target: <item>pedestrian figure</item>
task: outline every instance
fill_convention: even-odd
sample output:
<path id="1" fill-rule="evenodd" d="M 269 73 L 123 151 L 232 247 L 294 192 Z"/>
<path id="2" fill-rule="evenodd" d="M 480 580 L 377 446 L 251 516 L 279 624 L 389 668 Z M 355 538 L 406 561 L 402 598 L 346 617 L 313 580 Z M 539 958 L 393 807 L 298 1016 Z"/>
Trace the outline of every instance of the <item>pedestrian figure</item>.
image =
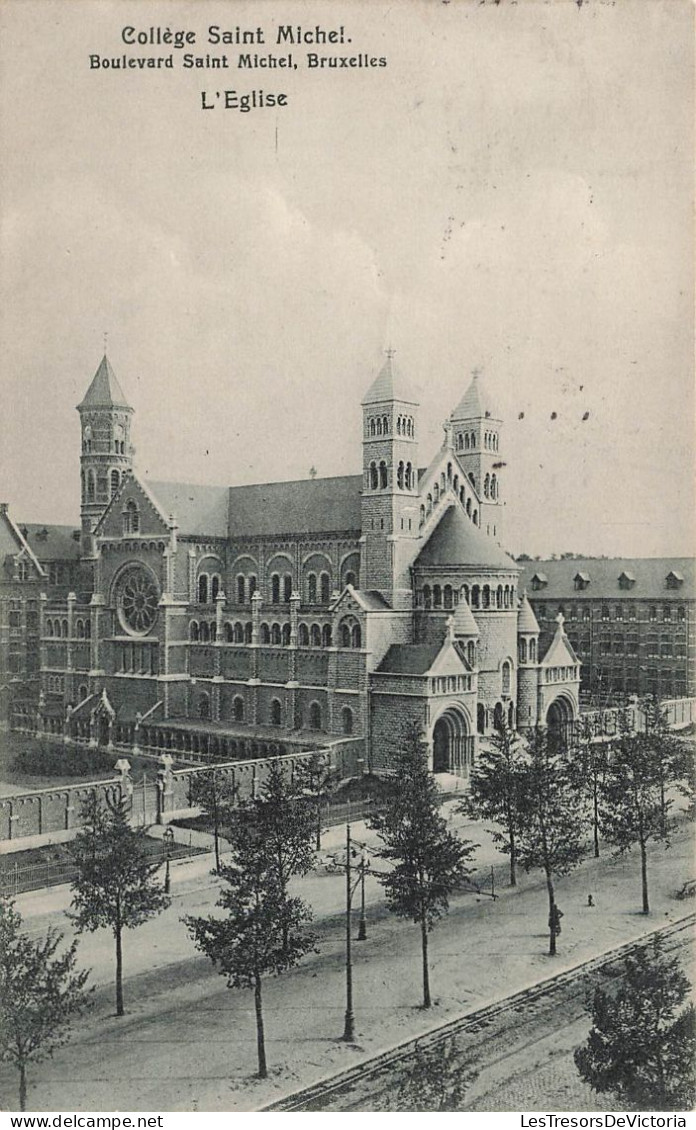
<path id="1" fill-rule="evenodd" d="M 558 906 L 554 904 L 553 908 L 549 916 L 548 924 L 550 930 L 551 928 L 556 936 L 560 935 L 561 929 L 560 919 L 563 917 L 563 913 Z"/>
<path id="2" fill-rule="evenodd" d="M 592 894 L 590 892 L 588 895 L 587 906 L 590 907 L 594 907 L 595 905 Z"/>

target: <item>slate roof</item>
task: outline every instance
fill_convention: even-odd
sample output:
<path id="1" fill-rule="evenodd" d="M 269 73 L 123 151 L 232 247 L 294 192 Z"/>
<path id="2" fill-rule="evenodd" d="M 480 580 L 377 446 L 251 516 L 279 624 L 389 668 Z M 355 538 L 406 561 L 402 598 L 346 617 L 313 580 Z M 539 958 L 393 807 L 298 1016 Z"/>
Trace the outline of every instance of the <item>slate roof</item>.
<path id="1" fill-rule="evenodd" d="M 518 633 L 532 633 L 539 634 L 540 628 L 537 620 L 526 594 L 522 598 L 520 606 L 518 618 Z"/>
<path id="2" fill-rule="evenodd" d="M 420 399 L 419 390 L 394 366 L 392 356 L 387 356 L 385 363 L 363 399 L 362 405 L 382 403 L 393 400 L 414 404 L 418 404 Z"/>
<path id="3" fill-rule="evenodd" d="M 696 596 L 696 558 L 629 558 L 574 559 L 519 562 L 524 568 L 519 587 L 527 587 L 532 601 L 539 599 L 566 599 L 570 601 L 577 599 L 661 599 L 665 597 L 692 599 Z M 683 574 L 685 583 L 674 588 L 668 587 L 666 579 L 671 570 Z M 575 590 L 574 578 L 579 572 L 588 574 L 590 579 L 587 588 Z M 547 576 L 548 583 L 538 590 L 534 590 L 531 581 L 536 572 Z M 629 588 L 621 589 L 618 579 L 622 573 L 628 574 L 636 580 Z"/>
<path id="4" fill-rule="evenodd" d="M 227 537 L 229 488 L 197 484 L 161 483 L 148 481 L 146 485 L 153 496 L 163 514 L 167 518 L 173 514 L 182 535 L 204 535 L 223 538 Z"/>
<path id="5" fill-rule="evenodd" d="M 545 654 L 541 660 L 541 665 L 550 667 L 559 666 L 566 666 L 570 663 L 577 664 L 579 661 L 569 640 L 561 624 L 557 624 L 554 636 Z"/>
<path id="6" fill-rule="evenodd" d="M 509 556 L 466 517 L 458 505 L 452 505 L 447 509 L 416 560 L 416 566 L 434 566 L 467 565 L 480 566 L 509 571 L 518 568 Z"/>
<path id="7" fill-rule="evenodd" d="M 324 533 L 340 531 L 352 531 L 359 535 L 361 528 L 361 503 L 362 475 L 352 475 L 235 487 L 229 488 L 229 536 L 233 539 L 260 535 L 278 537 L 284 534 Z"/>
<path id="8" fill-rule="evenodd" d="M 500 421 L 501 417 L 494 408 L 487 391 L 486 385 L 476 373 L 472 381 L 461 400 L 453 412 L 451 418 L 454 421 L 471 420 L 486 417 Z"/>
<path id="9" fill-rule="evenodd" d="M 50 525 L 42 523 L 18 523 L 20 529 L 33 552 L 40 562 L 56 560 L 77 560 L 80 556 L 81 548 L 78 527 L 67 525 Z M 73 534 L 79 535 L 76 539 Z"/>
<path id="10" fill-rule="evenodd" d="M 130 408 L 108 359 L 105 354 L 88 389 L 78 408 L 97 407 L 119 407 Z"/>
<path id="11" fill-rule="evenodd" d="M 389 648 L 377 669 L 377 673 L 387 673 L 424 675 L 429 671 L 442 649 L 443 643 L 415 645 L 393 644 Z"/>
<path id="12" fill-rule="evenodd" d="M 373 611 L 377 612 L 391 609 L 391 607 L 382 594 L 376 590 L 356 590 L 356 597 L 368 611 Z"/>
<path id="13" fill-rule="evenodd" d="M 456 636 L 476 636 L 480 635 L 479 628 L 466 600 L 462 597 L 459 601 L 454 616 L 454 632 Z"/>

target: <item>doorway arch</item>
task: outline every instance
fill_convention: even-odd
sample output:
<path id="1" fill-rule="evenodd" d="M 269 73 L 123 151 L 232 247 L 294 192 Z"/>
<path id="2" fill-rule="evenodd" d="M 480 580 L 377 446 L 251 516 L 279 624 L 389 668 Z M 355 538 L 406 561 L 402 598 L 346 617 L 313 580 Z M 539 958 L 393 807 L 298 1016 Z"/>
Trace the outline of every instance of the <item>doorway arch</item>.
<path id="1" fill-rule="evenodd" d="M 565 745 L 568 738 L 570 729 L 575 717 L 574 703 L 564 695 L 558 695 L 550 704 L 546 713 L 546 720 L 549 736 L 554 743 Z"/>
<path id="2" fill-rule="evenodd" d="M 439 717 L 434 724 L 432 742 L 433 751 L 432 758 L 432 773 L 450 773 L 461 775 L 468 773 L 473 757 L 471 730 L 465 712 L 454 707 L 448 707 Z"/>

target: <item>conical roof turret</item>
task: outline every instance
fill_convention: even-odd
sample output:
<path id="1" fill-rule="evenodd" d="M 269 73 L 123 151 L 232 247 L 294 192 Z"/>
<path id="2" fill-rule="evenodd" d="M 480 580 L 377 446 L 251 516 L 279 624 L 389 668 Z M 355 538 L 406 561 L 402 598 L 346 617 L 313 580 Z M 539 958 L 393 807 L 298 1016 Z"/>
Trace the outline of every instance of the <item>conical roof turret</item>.
<path id="1" fill-rule="evenodd" d="M 99 366 L 78 408 L 117 407 L 132 410 L 105 353 Z"/>
<path id="2" fill-rule="evenodd" d="M 452 421 L 464 421 L 485 418 L 491 418 L 499 421 L 501 417 L 489 397 L 485 382 L 478 371 L 474 371 L 472 381 L 451 416 Z"/>
<path id="3" fill-rule="evenodd" d="M 478 626 L 467 601 L 462 597 L 457 606 L 453 619 L 453 627 L 455 637 L 472 637 L 479 636 L 480 632 Z"/>
<path id="4" fill-rule="evenodd" d="M 539 625 L 533 610 L 525 592 L 521 600 L 519 609 L 517 629 L 518 633 L 531 634 L 539 634 L 540 630 Z"/>
<path id="5" fill-rule="evenodd" d="M 419 404 L 419 395 L 415 386 L 407 380 L 393 362 L 393 351 L 389 350 L 384 363 L 377 376 L 363 398 L 362 404 L 365 405 L 397 401 L 413 404 Z"/>

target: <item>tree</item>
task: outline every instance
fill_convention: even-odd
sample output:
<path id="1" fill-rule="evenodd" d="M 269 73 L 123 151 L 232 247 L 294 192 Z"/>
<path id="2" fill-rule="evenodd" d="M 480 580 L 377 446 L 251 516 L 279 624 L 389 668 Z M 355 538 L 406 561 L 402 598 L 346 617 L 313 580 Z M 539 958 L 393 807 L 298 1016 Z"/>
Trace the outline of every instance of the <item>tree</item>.
<path id="1" fill-rule="evenodd" d="M 417 724 L 406 727 L 403 742 L 394 755 L 394 774 L 389 791 L 369 824 L 378 832 L 384 844 L 381 856 L 394 862 L 393 869 L 378 877 L 385 890 L 387 903 L 393 913 L 420 925 L 422 950 L 423 1008 L 431 1007 L 428 958 L 428 935 L 436 923 L 449 910 L 449 898 L 453 890 L 462 885 L 472 869 L 467 866 L 467 861 L 478 845 L 460 839 L 447 830 L 446 820 L 440 815 L 438 790 L 427 764 L 427 749 Z"/>
<path id="2" fill-rule="evenodd" d="M 260 802 L 253 800 L 241 803 L 228 830 L 232 862 L 221 866 L 220 874 L 226 885 L 217 902 L 228 913 L 226 918 L 188 916 L 184 919 L 197 947 L 211 959 L 219 973 L 226 976 L 229 988 L 254 988 L 258 1067 L 259 1078 L 267 1075 L 262 994 L 262 981 L 265 976 L 279 974 L 292 967 L 314 946 L 315 938 L 304 926 L 311 920 L 311 911 L 300 899 L 289 897 L 279 884 L 276 861 L 265 840 L 265 826 Z"/>
<path id="3" fill-rule="evenodd" d="M 230 811 L 237 799 L 237 789 L 230 774 L 215 768 L 193 772 L 190 782 L 189 798 L 192 806 L 199 806 L 211 820 L 213 827 L 215 862 L 215 872 L 220 873 L 220 848 L 219 843 L 221 831 L 224 825 L 230 818 Z"/>
<path id="4" fill-rule="evenodd" d="M 77 942 L 73 943 L 56 956 L 63 943 L 63 935 L 50 928 L 41 940 L 31 940 L 21 933 L 22 919 L 11 900 L 3 898 L 0 902 L 0 1059 L 14 1064 L 19 1074 L 19 1109 L 25 1111 L 27 1086 L 26 1071 L 30 1062 L 38 1062 L 52 1055 L 54 1050 L 66 1042 L 71 1021 L 89 1006 L 89 994 L 83 990 L 90 971 L 75 971 Z"/>
<path id="5" fill-rule="evenodd" d="M 662 767 L 650 736 L 644 733 L 632 733 L 624 720 L 623 730 L 610 755 L 605 779 L 602 785 L 602 800 L 601 817 L 603 836 L 622 853 L 638 844 L 641 864 L 642 908 L 644 915 L 649 913 L 649 898 L 647 864 L 647 845 L 652 840 L 665 840 L 669 830 L 667 815 L 672 802 L 664 797 Z"/>
<path id="6" fill-rule="evenodd" d="M 549 908 L 549 956 L 556 955 L 556 937 L 560 930 L 560 912 L 555 900 L 555 879 L 570 872 L 586 854 L 585 832 L 587 819 L 570 774 L 568 760 L 544 727 L 536 727 L 528 739 L 527 755 L 520 776 L 520 811 L 524 814 L 519 827 L 518 844 L 519 862 L 527 872 L 539 868 L 545 874 Z"/>
<path id="7" fill-rule="evenodd" d="M 651 945 L 641 946 L 625 959 L 623 976 L 618 992 L 595 988 L 592 1009 L 593 1025 L 585 1045 L 575 1050 L 574 1059 L 580 1075 L 598 1093 L 610 1092 L 619 1099 L 623 1107 L 630 1105 L 639 1110 L 691 1110 L 696 1100 L 696 1081 L 694 1070 L 696 1051 L 696 1011 L 692 1004 L 677 1012 L 690 990 L 689 982 L 679 967 L 678 959 L 665 956 L 661 939 L 657 936 Z"/>
<path id="8" fill-rule="evenodd" d="M 170 899 L 154 876 L 160 867 L 160 860 L 153 862 L 147 851 L 144 828 L 133 829 L 129 822 L 130 803 L 124 798 L 103 805 L 94 793 L 85 803 L 82 814 L 83 829 L 68 848 L 78 871 L 72 883 L 73 896 L 69 916 L 79 931 L 93 932 L 101 927 L 111 929 L 115 940 L 116 956 L 116 1016 L 124 1015 L 122 973 L 122 930 L 137 927 L 169 905 Z"/>
<path id="9" fill-rule="evenodd" d="M 269 856 L 269 866 L 275 869 L 279 897 L 291 905 L 288 893 L 289 883 L 293 876 L 307 874 L 314 866 L 315 857 L 312 842 L 314 835 L 314 812 L 301 787 L 301 779 L 291 779 L 289 767 L 281 762 L 271 761 L 267 776 L 254 802 L 255 815 L 259 831 Z M 283 943 L 287 944 L 290 928 L 290 920 L 285 924 L 281 924 Z"/>
<path id="10" fill-rule="evenodd" d="M 581 795 L 590 802 L 594 857 L 600 858 L 600 807 L 603 783 L 607 772 L 607 743 L 603 741 L 593 741 L 589 721 L 585 719 L 578 745 L 572 751 L 568 764 L 568 768 L 571 780 Z"/>
<path id="11" fill-rule="evenodd" d="M 306 762 L 297 766 L 297 772 L 307 796 L 312 798 L 315 807 L 316 825 L 315 851 L 321 851 L 321 844 L 322 823 L 321 816 L 321 805 L 331 793 L 341 778 L 340 770 L 332 764 L 330 758 L 325 754 L 317 753 Z"/>
<path id="12" fill-rule="evenodd" d="M 428 1048 L 416 1045 L 414 1057 L 405 1064 L 407 1069 L 400 1084 L 394 1109 L 405 1112 L 454 1112 L 460 1109 L 468 1086 L 477 1078 L 478 1072 L 469 1067 L 455 1043 L 451 1038 L 443 1044 L 436 1044 Z"/>
<path id="13" fill-rule="evenodd" d="M 517 834 L 519 820 L 521 771 L 523 759 L 523 744 L 518 734 L 503 723 L 490 737 L 491 748 L 481 748 L 470 778 L 470 792 L 458 809 L 461 813 L 476 819 L 490 820 L 503 830 L 492 830 L 492 838 L 502 851 L 510 856 L 510 886 L 516 886 Z"/>

